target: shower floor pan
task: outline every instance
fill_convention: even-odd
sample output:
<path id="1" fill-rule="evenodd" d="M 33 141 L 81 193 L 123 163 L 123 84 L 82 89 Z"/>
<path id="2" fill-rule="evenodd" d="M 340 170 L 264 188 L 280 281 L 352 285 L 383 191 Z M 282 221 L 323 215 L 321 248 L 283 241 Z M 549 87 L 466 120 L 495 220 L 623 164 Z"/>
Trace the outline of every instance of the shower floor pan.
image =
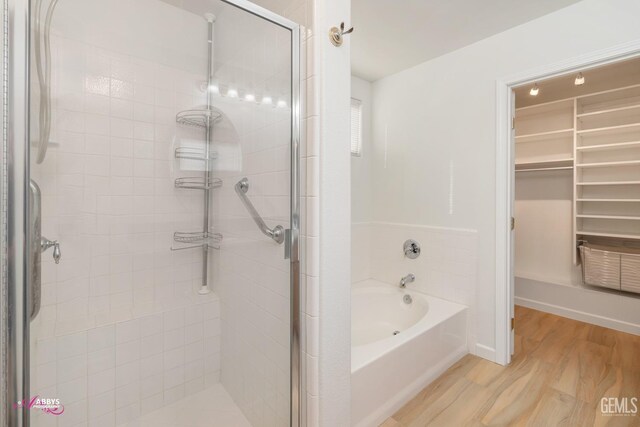
<path id="1" fill-rule="evenodd" d="M 224 427 L 252 427 L 249 422 L 222 385 L 218 383 L 196 394 L 191 395 L 127 423 L 117 425 L 119 427 Z"/>

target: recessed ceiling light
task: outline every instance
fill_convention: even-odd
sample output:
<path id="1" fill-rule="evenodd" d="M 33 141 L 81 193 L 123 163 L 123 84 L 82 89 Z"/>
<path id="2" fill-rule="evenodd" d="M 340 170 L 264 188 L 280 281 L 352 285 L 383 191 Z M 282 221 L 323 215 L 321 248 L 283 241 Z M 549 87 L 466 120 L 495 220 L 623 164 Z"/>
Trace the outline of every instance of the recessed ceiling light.
<path id="1" fill-rule="evenodd" d="M 585 83 L 585 79 L 582 73 L 580 73 L 576 76 L 574 84 L 577 86 L 583 85 Z"/>
<path id="2" fill-rule="evenodd" d="M 538 88 L 537 84 L 533 84 L 535 85 L 530 89 L 530 95 L 533 96 L 537 96 L 539 92 L 539 86 Z"/>

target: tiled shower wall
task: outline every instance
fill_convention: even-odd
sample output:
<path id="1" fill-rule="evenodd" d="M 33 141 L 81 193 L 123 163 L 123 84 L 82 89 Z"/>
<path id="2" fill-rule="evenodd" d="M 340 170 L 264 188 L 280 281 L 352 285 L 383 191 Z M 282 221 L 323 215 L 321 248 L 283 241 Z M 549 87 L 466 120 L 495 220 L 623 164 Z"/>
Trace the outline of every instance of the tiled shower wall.
<path id="1" fill-rule="evenodd" d="M 220 369 L 220 305 L 216 294 L 203 296 L 196 294 L 201 282 L 201 254 L 200 250 L 171 251 L 173 231 L 195 231 L 201 227 L 202 192 L 174 188 L 175 177 L 194 175 L 173 159 L 173 149 L 181 143 L 205 138 L 200 132 L 175 126 L 175 113 L 204 103 L 202 87 L 206 72 L 206 22 L 200 17 L 154 0 L 112 2 L 68 0 L 60 4 L 53 23 L 53 142 L 42 165 L 33 165 L 31 174 L 41 187 L 43 204 L 42 231 L 47 238 L 60 240 L 63 257 L 59 265 L 53 263 L 50 251 L 43 253 L 42 309 L 31 328 L 34 352 L 32 394 L 60 397 L 66 409 L 62 417 L 35 417 L 34 425 L 117 425 L 218 382 Z"/>

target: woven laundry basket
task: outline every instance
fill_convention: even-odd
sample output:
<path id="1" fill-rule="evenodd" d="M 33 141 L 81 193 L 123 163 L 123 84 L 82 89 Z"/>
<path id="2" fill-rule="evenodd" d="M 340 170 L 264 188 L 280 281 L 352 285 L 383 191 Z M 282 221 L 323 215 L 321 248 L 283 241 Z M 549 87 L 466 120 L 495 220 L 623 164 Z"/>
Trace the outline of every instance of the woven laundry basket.
<path id="1" fill-rule="evenodd" d="M 588 285 L 620 290 L 621 289 L 620 274 L 620 253 L 608 250 L 602 247 L 585 244 L 580 246 L 580 251 L 582 263 L 583 282 Z"/>
<path id="2" fill-rule="evenodd" d="M 640 249 L 612 246 L 596 245 L 585 243 L 579 247 L 582 264 L 583 281 L 586 285 L 596 286 L 636 293 L 640 293 Z"/>
<path id="3" fill-rule="evenodd" d="M 623 253 L 621 256 L 621 288 L 623 291 L 640 293 L 640 254 Z"/>

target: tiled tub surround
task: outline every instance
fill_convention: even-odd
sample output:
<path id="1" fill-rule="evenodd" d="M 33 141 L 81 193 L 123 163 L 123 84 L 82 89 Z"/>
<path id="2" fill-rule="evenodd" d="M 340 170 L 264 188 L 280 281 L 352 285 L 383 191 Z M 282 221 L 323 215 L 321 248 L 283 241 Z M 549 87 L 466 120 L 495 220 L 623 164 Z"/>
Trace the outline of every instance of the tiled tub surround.
<path id="1" fill-rule="evenodd" d="M 475 354 L 478 350 L 476 346 L 475 315 L 476 299 L 475 290 L 477 263 L 477 232 L 470 230 L 454 229 L 405 224 L 378 222 L 352 223 L 352 279 L 355 283 L 367 279 L 373 279 L 396 286 L 401 278 L 412 272 L 416 277 L 415 282 L 407 284 L 407 289 L 416 291 L 468 307 L 468 333 L 467 340 L 469 351 Z M 403 243 L 408 239 L 416 240 L 421 246 L 422 251 L 419 257 L 413 260 L 404 256 Z"/>
<path id="2" fill-rule="evenodd" d="M 201 251 L 171 251 L 173 231 L 202 227 L 202 192 L 174 189 L 174 178 L 191 174 L 172 157 L 176 144 L 203 139 L 200 132 L 175 126 L 175 112 L 204 104 L 201 82 L 205 80 L 206 24 L 202 18 L 154 0 L 142 0 L 133 5 L 121 0 L 113 2 L 68 0 L 59 6 L 53 23 L 52 50 L 53 142 L 42 165 L 33 165 L 31 174 L 43 190 L 42 235 L 61 241 L 62 261 L 55 266 L 49 251 L 43 254 L 42 310 L 32 325 L 32 394 L 60 397 L 66 409 L 62 417 L 42 416 L 34 412 L 34 426 L 114 426 L 133 419 L 218 382 L 220 373 L 220 301 L 214 293 L 204 296 L 196 294 L 201 282 Z M 139 29 L 143 21 L 150 25 L 145 32 Z"/>

